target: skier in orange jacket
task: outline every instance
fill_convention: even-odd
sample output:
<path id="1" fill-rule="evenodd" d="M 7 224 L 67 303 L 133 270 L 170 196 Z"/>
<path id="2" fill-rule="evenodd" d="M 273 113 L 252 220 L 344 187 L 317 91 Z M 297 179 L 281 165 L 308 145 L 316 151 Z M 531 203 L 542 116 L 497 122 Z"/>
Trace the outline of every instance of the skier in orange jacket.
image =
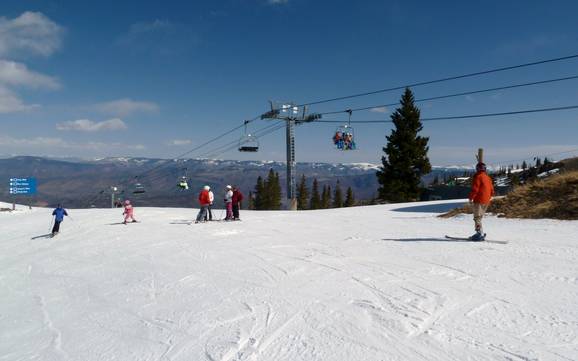
<path id="1" fill-rule="evenodd" d="M 211 201 L 209 191 L 210 193 L 210 188 L 208 185 L 204 185 L 203 190 L 199 193 L 198 200 L 200 205 L 200 209 L 196 219 L 195 223 L 204 222 L 206 218 L 209 206 L 211 205 Z"/>
<path id="2" fill-rule="evenodd" d="M 484 241 L 486 235 L 483 231 L 482 224 L 482 219 L 491 201 L 492 197 L 494 194 L 493 180 L 486 174 L 486 165 L 480 162 L 476 166 L 476 173 L 473 178 L 472 185 L 472 189 L 469 195 L 469 199 L 470 203 L 473 203 L 473 217 L 475 225 L 475 234 L 469 238 L 473 241 Z"/>

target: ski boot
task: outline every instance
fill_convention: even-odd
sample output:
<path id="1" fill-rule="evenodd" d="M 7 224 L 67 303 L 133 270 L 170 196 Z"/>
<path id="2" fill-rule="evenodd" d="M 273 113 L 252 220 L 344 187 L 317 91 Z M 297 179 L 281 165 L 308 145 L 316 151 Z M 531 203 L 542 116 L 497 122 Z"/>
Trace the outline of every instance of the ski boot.
<path id="1" fill-rule="evenodd" d="M 472 241 L 478 242 L 486 240 L 485 239 L 486 234 L 481 232 L 482 231 L 477 231 L 475 234 L 468 238 Z"/>

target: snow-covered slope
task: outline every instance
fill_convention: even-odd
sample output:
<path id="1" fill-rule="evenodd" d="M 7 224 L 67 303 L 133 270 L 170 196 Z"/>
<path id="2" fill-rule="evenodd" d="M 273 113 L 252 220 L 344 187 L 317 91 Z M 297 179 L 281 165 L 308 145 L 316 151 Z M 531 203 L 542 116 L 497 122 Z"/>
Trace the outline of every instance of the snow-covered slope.
<path id="1" fill-rule="evenodd" d="M 444 234 L 469 235 L 473 224 L 469 217 L 439 220 L 434 213 L 448 208 L 448 201 L 303 212 L 242 212 L 243 222 L 183 225 L 195 215 L 195 209 L 136 208 L 135 215 L 142 223 L 121 225 L 120 209 L 71 210 L 58 237 L 30 239 L 48 232 L 50 209 L 0 213 L 0 360 L 360 360 L 577 360 L 578 352 L 578 222 L 488 219 L 485 227 L 490 239 L 510 241 L 502 244 L 445 241 Z"/>

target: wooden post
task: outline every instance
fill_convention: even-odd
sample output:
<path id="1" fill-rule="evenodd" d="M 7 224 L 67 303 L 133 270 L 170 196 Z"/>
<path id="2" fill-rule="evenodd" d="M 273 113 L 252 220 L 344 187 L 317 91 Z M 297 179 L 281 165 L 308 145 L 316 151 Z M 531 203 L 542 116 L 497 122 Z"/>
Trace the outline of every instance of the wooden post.
<path id="1" fill-rule="evenodd" d="M 483 150 L 484 149 L 480 148 L 478 149 L 478 153 L 476 157 L 478 162 L 479 163 L 483 163 Z"/>

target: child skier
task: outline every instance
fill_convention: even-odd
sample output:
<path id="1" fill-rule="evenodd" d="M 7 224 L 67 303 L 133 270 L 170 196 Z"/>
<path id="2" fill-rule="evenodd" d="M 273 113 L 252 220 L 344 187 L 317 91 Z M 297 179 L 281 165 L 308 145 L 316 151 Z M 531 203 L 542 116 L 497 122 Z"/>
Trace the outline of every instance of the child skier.
<path id="1" fill-rule="evenodd" d="M 494 194 L 494 189 L 492 179 L 486 174 L 486 165 L 483 163 L 478 163 L 476 167 L 476 173 L 473 178 L 472 183 L 472 189 L 469 195 L 469 199 L 470 203 L 473 203 L 473 217 L 475 225 L 475 234 L 469 238 L 473 241 L 484 241 L 486 235 L 483 231 L 482 224 L 482 219 L 491 201 L 491 199 Z"/>
<path id="2" fill-rule="evenodd" d="M 225 220 L 230 221 L 228 220 L 233 220 L 233 210 L 232 212 L 233 206 L 233 195 L 232 186 L 227 184 L 226 188 L 225 199 L 224 198 L 226 209 L 226 215 Z"/>
<path id="3" fill-rule="evenodd" d="M 136 218 L 135 220 L 134 217 L 134 210 L 131 204 L 130 200 L 125 200 L 124 205 L 124 213 L 123 211 L 124 219 L 124 224 L 127 224 L 128 219 L 131 219 L 131 222 L 137 222 Z"/>
<path id="4" fill-rule="evenodd" d="M 53 216 L 55 217 L 54 221 L 54 225 L 51 232 L 53 237 L 54 236 L 59 233 L 60 225 L 64 218 L 64 216 L 68 216 L 67 211 L 60 205 L 62 204 L 58 204 L 57 208 L 53 210 L 52 215 Z"/>
<path id="5" fill-rule="evenodd" d="M 195 223 L 204 222 L 207 214 L 207 211 L 211 203 L 209 194 L 210 188 L 208 185 L 205 185 L 203 189 L 199 194 L 198 199 L 200 205 L 200 209 L 196 219 Z"/>

